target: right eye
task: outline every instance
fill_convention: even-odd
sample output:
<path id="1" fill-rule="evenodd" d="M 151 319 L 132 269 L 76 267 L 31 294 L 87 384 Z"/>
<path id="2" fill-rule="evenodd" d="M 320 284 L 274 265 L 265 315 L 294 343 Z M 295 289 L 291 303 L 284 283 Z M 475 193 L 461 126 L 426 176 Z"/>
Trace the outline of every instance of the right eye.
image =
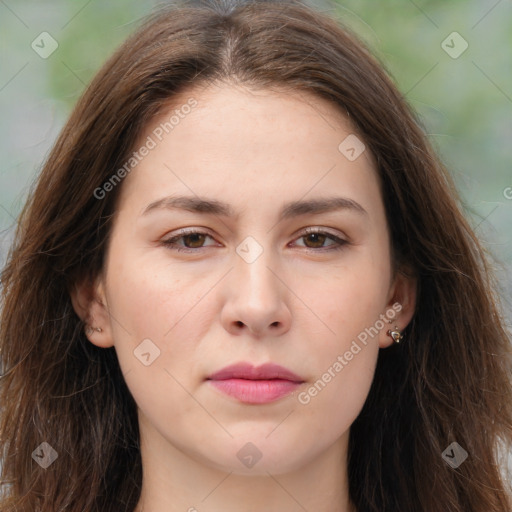
<path id="1" fill-rule="evenodd" d="M 196 252 L 196 249 L 200 249 L 204 248 L 203 244 L 206 238 L 211 238 L 213 241 L 213 237 L 207 233 L 191 229 L 184 230 L 172 237 L 162 241 L 162 244 L 173 250 L 181 252 Z M 181 240 L 183 241 L 183 245 L 176 243 Z"/>

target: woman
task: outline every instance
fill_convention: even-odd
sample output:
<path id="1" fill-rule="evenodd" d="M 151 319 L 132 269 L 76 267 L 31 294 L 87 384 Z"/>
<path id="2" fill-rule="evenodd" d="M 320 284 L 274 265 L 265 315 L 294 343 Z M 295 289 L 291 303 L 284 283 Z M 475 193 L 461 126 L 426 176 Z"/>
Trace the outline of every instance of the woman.
<path id="1" fill-rule="evenodd" d="M 357 39 L 331 19 L 296 1 L 228 4 L 185 4 L 157 13 L 109 59 L 80 100 L 53 149 L 22 214 L 17 236 L 2 276 L 4 303 L 1 320 L 3 493 L 1 511 L 250 511 L 510 511 L 510 492 L 501 468 L 512 437 L 512 400 L 510 346 L 483 251 L 460 210 L 455 189 L 408 106 L 379 65 Z"/>

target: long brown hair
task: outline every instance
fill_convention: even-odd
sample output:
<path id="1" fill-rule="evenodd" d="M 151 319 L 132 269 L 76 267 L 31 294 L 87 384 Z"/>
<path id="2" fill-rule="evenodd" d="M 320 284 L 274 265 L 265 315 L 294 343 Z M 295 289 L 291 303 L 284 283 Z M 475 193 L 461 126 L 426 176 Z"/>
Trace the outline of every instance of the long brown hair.
<path id="1" fill-rule="evenodd" d="M 329 101 L 352 121 L 376 159 L 391 236 L 393 259 L 398 270 L 413 273 L 418 282 L 417 308 L 400 344 L 380 351 L 374 380 L 365 405 L 350 429 L 348 470 L 350 497 L 359 512 L 510 512 L 510 493 L 502 470 L 512 439 L 512 399 L 510 343 L 500 311 L 496 288 L 484 252 L 463 215 L 452 181 L 428 143 L 424 130 L 380 65 L 357 38 L 335 20 L 295 0 L 178 4 L 154 14 L 104 65 L 80 99 L 51 152 L 20 217 L 16 237 L 2 274 L 3 296 L 0 336 L 2 374 L 0 381 L 1 417 L 0 427 L 2 486 L 0 511 L 32 512 L 36 511 L 109 512 L 133 511 L 140 495 L 142 475 L 136 405 L 124 381 L 113 347 L 101 350 L 86 339 L 84 325 L 73 310 L 69 291 L 80 281 L 100 274 L 121 183 L 99 200 L 96 193 L 129 158 L 142 129 L 179 92 L 196 85 L 218 82 L 309 91 Z M 43 470 L 31 454 L 45 441 L 58 453 L 58 460 Z M 467 451 L 469 457 L 455 469 L 441 455 L 454 441 Z"/>

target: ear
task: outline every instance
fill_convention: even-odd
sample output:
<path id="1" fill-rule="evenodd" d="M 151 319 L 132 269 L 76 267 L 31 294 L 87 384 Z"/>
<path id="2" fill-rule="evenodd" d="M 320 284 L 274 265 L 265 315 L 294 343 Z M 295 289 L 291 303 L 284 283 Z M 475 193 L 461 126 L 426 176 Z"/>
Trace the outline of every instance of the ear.
<path id="1" fill-rule="evenodd" d="M 101 276 L 92 281 L 89 279 L 85 279 L 78 283 L 70 290 L 70 294 L 73 307 L 78 316 L 86 323 L 85 332 L 90 342 L 99 347 L 106 348 L 114 346 L 111 329 L 110 316 L 106 299 L 104 286 L 102 277 Z M 102 331 L 97 331 L 98 327 Z"/>
<path id="2" fill-rule="evenodd" d="M 417 282 L 416 278 L 401 272 L 396 272 L 394 279 L 390 288 L 385 316 L 388 322 L 384 328 L 380 330 L 379 337 L 379 348 L 385 348 L 395 343 L 391 336 L 387 334 L 388 330 L 393 330 L 396 326 L 402 333 L 412 319 L 415 310 L 417 290 Z"/>

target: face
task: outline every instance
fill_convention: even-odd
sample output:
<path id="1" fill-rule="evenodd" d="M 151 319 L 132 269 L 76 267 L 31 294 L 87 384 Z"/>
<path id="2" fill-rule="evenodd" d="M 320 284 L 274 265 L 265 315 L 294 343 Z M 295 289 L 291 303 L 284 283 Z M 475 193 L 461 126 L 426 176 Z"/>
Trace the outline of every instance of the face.
<path id="1" fill-rule="evenodd" d="M 162 450 L 179 457 L 184 455 L 216 468 L 239 473 L 279 473 L 299 468 L 327 451 L 342 453 L 347 441 L 349 429 L 365 402 L 373 377 L 379 349 L 393 343 L 386 331 L 397 324 L 402 329 L 407 322 L 408 284 L 392 275 L 389 236 L 374 160 L 345 118 L 330 104 L 314 95 L 213 85 L 175 97 L 173 107 L 149 124 L 136 145 L 140 158 L 123 180 L 105 266 L 95 290 L 104 307 L 97 304 L 89 310 L 93 325 L 102 325 L 103 332 L 90 335 L 91 341 L 101 347 L 114 346 L 128 386 L 138 406 L 141 435 L 158 440 Z M 250 369 L 269 363 L 283 367 L 295 375 L 261 373 L 259 384 Z M 210 379 L 217 372 L 236 363 L 247 363 L 245 378 L 232 372 Z M 251 468 L 250 456 L 260 458 Z"/>

